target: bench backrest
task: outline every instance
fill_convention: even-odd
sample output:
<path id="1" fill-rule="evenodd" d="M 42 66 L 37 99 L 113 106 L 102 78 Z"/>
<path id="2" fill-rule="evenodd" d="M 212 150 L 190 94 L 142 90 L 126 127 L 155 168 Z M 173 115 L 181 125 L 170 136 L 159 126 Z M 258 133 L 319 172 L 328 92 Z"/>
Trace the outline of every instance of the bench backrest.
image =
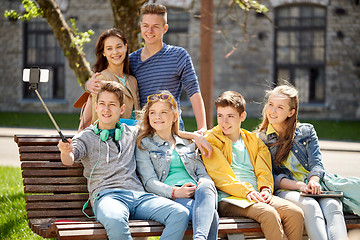
<path id="1" fill-rule="evenodd" d="M 87 201 L 88 197 L 87 185 L 86 179 L 83 175 L 83 167 L 81 163 L 77 162 L 72 166 L 66 166 L 61 163 L 60 157 L 60 153 L 57 147 L 58 142 L 61 138 L 53 136 L 25 136 L 15 135 L 14 138 L 19 147 L 21 165 L 24 188 L 26 196 L 26 207 L 29 220 L 37 220 L 49 219 L 56 220 L 60 219 L 75 220 L 88 220 L 81 211 L 83 204 Z M 87 214 L 93 215 L 91 208 L 89 206 L 86 210 Z"/>

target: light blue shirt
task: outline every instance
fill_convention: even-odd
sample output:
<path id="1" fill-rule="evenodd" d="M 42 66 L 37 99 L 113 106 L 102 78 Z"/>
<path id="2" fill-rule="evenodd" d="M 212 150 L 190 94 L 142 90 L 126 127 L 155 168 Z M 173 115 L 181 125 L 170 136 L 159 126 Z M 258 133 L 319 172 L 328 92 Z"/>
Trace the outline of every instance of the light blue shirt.
<path id="1" fill-rule="evenodd" d="M 245 147 L 244 142 L 241 137 L 240 140 L 235 143 L 233 143 L 233 147 L 232 150 L 233 154 L 232 161 L 230 166 L 232 169 L 238 181 L 242 182 L 246 182 L 250 183 L 253 187 L 254 189 L 258 189 L 257 182 L 257 178 L 255 174 L 254 168 L 252 164 L 248 153 Z"/>
<path id="2" fill-rule="evenodd" d="M 242 138 L 240 138 L 240 140 L 234 143 L 233 142 L 232 153 L 232 160 L 230 166 L 233 171 L 235 175 L 237 180 L 241 182 L 246 182 L 250 183 L 253 187 L 254 189 L 258 189 L 257 182 L 257 178 L 255 174 L 254 168 L 251 162 L 250 157 L 246 148 L 244 142 Z M 219 192 L 219 202 L 223 198 L 230 196 L 230 195 L 224 192 L 220 191 Z"/>

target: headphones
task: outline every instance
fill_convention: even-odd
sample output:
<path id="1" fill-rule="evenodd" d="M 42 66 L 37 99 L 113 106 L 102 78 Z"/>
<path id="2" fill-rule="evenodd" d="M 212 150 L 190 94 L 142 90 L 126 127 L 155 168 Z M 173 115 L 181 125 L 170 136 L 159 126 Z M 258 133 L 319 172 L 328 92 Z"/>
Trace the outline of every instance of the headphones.
<path id="1" fill-rule="evenodd" d="M 105 141 L 103 142 L 107 141 L 107 140 L 109 136 L 109 130 L 105 129 L 101 130 L 102 129 L 98 129 L 98 121 L 100 120 L 98 120 L 94 123 L 93 128 L 93 130 L 96 135 L 100 134 L 100 140 Z M 117 122 L 115 128 L 114 137 L 115 141 L 119 141 L 121 137 L 121 134 L 123 130 L 123 126 L 119 123 L 121 122 Z"/>

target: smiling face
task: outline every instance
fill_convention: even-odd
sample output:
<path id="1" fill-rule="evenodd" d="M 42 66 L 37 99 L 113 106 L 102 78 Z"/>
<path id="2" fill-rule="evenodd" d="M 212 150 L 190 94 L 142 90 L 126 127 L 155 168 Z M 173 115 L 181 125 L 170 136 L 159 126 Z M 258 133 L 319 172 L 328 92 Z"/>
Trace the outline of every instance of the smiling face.
<path id="1" fill-rule="evenodd" d="M 141 30 L 141 34 L 146 44 L 154 44 L 162 42 L 163 38 L 163 35 L 167 32 L 168 28 L 168 24 L 165 24 L 164 17 L 160 15 L 154 14 L 146 14 L 142 16 L 142 20 L 140 24 Z"/>
<path id="2" fill-rule="evenodd" d="M 267 104 L 266 103 L 265 113 L 268 120 L 272 125 L 275 129 L 277 132 L 281 132 L 283 129 L 285 125 L 285 121 L 289 118 L 294 115 L 295 111 L 295 109 L 291 109 L 290 106 L 290 100 L 287 96 L 277 94 L 273 94 L 269 96 Z"/>
<path id="3" fill-rule="evenodd" d="M 104 42 L 104 47 L 103 54 L 106 58 L 108 62 L 110 67 L 119 66 L 123 65 L 124 64 L 124 60 L 126 56 L 127 50 L 127 46 L 119 37 L 113 36 L 109 36 L 111 37 L 106 38 Z"/>
<path id="4" fill-rule="evenodd" d="M 124 113 L 125 111 L 125 104 L 121 105 L 119 100 L 116 94 L 111 92 L 105 91 L 100 93 L 99 93 L 97 102 L 96 103 L 95 107 L 99 121 L 99 129 L 112 129 L 115 127 L 116 123 L 120 119 L 120 115 Z"/>
<path id="5" fill-rule="evenodd" d="M 218 124 L 224 135 L 228 137 L 234 142 L 238 141 L 240 137 L 240 134 L 241 122 L 245 120 L 246 116 L 246 112 L 245 111 L 240 114 L 239 113 L 234 107 L 230 106 L 223 107 L 218 105 L 217 110 L 217 118 Z"/>
<path id="6" fill-rule="evenodd" d="M 166 132 L 171 133 L 172 128 L 174 123 L 178 117 L 176 112 L 171 108 L 171 104 L 168 102 L 166 102 L 159 101 L 152 104 L 149 109 L 149 123 L 152 128 L 160 135 L 159 133 Z"/>

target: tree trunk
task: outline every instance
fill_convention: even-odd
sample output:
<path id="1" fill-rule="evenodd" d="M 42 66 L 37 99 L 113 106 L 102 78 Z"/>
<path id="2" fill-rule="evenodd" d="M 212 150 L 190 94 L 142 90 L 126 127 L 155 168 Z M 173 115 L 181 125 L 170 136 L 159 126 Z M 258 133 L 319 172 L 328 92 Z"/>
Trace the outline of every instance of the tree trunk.
<path id="1" fill-rule="evenodd" d="M 138 36 L 140 29 L 138 25 L 139 21 L 140 9 L 145 0 L 110 0 L 111 4 L 113 10 L 114 22 L 115 27 L 123 31 L 127 39 L 128 43 L 128 47 L 131 52 L 139 48 L 140 46 Z"/>
<path id="2" fill-rule="evenodd" d="M 44 12 L 44 16 L 52 29 L 65 55 L 69 62 L 70 67 L 75 73 L 77 79 L 79 83 L 83 86 L 86 81 L 91 75 L 91 71 L 90 66 L 85 57 L 84 54 L 81 54 L 79 48 L 76 46 L 72 47 L 71 43 L 74 36 L 70 28 L 66 22 L 55 0 L 36 0 L 40 7 Z"/>

